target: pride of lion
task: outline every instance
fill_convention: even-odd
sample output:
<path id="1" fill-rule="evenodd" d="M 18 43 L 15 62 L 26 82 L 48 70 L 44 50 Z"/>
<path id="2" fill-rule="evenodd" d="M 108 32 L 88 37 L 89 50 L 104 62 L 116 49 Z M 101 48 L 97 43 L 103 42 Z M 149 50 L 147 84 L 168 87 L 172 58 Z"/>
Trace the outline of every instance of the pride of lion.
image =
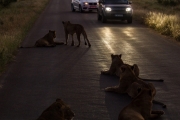
<path id="1" fill-rule="evenodd" d="M 108 92 L 125 93 L 129 95 L 132 99 L 131 103 L 130 103 L 120 111 L 118 118 L 118 120 L 146 120 L 155 118 L 159 117 L 164 114 L 164 111 L 160 110 L 152 110 L 152 106 L 154 102 L 155 103 L 162 105 L 165 109 L 166 105 L 164 103 L 154 100 L 154 98 L 156 94 L 156 90 L 153 84 L 151 83 L 147 83 L 147 81 L 151 81 L 162 82 L 165 80 L 161 79 L 148 79 L 140 78 L 139 76 L 140 72 L 139 68 L 137 64 L 130 65 L 123 62 L 122 58 L 122 54 L 117 55 L 111 54 L 111 64 L 109 69 L 101 71 L 102 76 L 103 75 L 111 75 L 119 77 L 119 83 L 117 86 L 113 86 L 105 88 L 105 91 Z M 53 40 L 56 38 L 56 31 L 49 30 L 49 32 L 43 37 L 36 41 L 34 46 L 32 47 L 54 47 L 57 45 L 63 45 L 63 44 L 67 45 L 68 35 L 71 35 L 72 39 L 71 46 L 74 46 L 74 42 L 73 35 L 75 34 L 77 35 L 78 43 L 77 47 L 79 47 L 81 42 L 80 37 L 81 33 L 84 37 L 85 46 L 86 44 L 90 47 L 92 46 L 91 45 L 87 37 L 87 35 L 83 26 L 79 24 L 73 24 L 69 21 L 62 21 L 63 27 L 64 27 L 65 37 L 65 43 L 63 42 L 57 42 Z M 56 101 L 46 109 L 44 110 L 37 120 L 71 120 L 73 119 L 75 115 L 71 108 L 60 99 L 56 99 Z M 25 48 L 27 47 L 23 47 L 21 48 Z"/>
<path id="2" fill-rule="evenodd" d="M 114 75 L 119 77 L 119 84 L 116 86 L 109 87 L 105 88 L 106 93 L 107 92 L 126 93 L 133 99 L 131 103 L 124 108 L 122 110 L 119 114 L 118 120 L 145 120 L 152 119 L 158 117 L 159 117 L 164 114 L 164 111 L 157 111 L 152 110 L 152 104 L 155 103 L 162 105 L 165 109 L 166 107 L 166 105 L 164 103 L 154 100 L 154 96 L 156 95 L 156 90 L 153 84 L 151 83 L 147 83 L 144 81 L 153 81 L 162 82 L 165 80 L 161 79 L 143 79 L 139 77 L 139 69 L 137 64 L 132 65 L 126 64 L 125 64 L 121 58 L 122 56 L 122 54 L 118 55 L 115 55 L 111 54 L 111 64 L 109 70 L 107 70 L 101 71 L 101 74 L 108 75 Z"/>

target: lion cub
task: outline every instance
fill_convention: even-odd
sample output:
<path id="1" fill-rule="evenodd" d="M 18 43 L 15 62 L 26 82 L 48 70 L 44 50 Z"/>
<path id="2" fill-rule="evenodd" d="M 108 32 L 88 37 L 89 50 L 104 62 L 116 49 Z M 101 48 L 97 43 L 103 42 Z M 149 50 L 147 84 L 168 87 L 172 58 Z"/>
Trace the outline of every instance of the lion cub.
<path id="1" fill-rule="evenodd" d="M 159 117 L 160 116 L 164 114 L 164 111 L 156 111 L 152 110 L 152 104 L 153 106 L 152 102 L 155 95 L 155 89 L 153 85 L 154 84 L 148 84 L 149 88 L 145 88 L 137 90 L 139 91 L 139 92 L 138 96 L 134 98 L 132 102 L 124 108 L 122 110 L 119 114 L 118 120 L 146 120 Z"/>
<path id="2" fill-rule="evenodd" d="M 34 46 L 30 47 L 22 47 L 20 48 L 25 48 L 40 47 L 55 47 L 57 45 L 62 45 L 65 43 L 61 42 L 55 42 L 54 40 L 56 37 L 56 31 L 49 30 L 49 32 L 43 37 L 36 41 Z"/>
<path id="3" fill-rule="evenodd" d="M 60 99 L 56 99 L 56 101 L 45 110 L 44 110 L 40 116 L 37 120 L 71 120 L 73 119 L 75 115 L 67 105 Z"/>
<path id="4" fill-rule="evenodd" d="M 63 21 L 62 21 L 64 28 L 66 41 L 65 44 L 67 45 L 68 34 L 70 34 L 72 37 L 72 41 L 71 46 L 74 46 L 74 42 L 73 37 L 74 33 L 76 33 L 78 41 L 79 42 L 77 46 L 78 48 L 80 45 L 80 35 L 82 34 L 84 37 L 85 45 L 87 45 L 88 42 L 88 46 L 91 47 L 91 45 L 87 37 L 87 35 L 85 31 L 83 26 L 79 24 L 71 24 L 70 21 L 65 22 Z M 87 39 L 87 43 L 86 42 Z"/>

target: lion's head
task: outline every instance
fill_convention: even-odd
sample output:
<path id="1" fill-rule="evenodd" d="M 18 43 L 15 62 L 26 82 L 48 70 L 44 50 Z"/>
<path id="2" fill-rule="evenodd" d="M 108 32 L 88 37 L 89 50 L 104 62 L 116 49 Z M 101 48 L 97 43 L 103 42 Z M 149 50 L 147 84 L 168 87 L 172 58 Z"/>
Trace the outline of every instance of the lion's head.
<path id="1" fill-rule="evenodd" d="M 62 21 L 62 23 L 65 29 L 70 23 L 71 25 L 70 21 Z"/>
<path id="2" fill-rule="evenodd" d="M 122 54 L 118 55 L 111 54 L 111 58 L 112 62 L 111 61 L 110 71 L 113 72 L 111 73 L 116 75 L 119 76 L 119 67 L 123 64 L 124 64 L 121 58 Z"/>
<path id="3" fill-rule="evenodd" d="M 49 35 L 53 37 L 54 38 L 56 38 L 56 31 L 49 30 Z"/>
<path id="4" fill-rule="evenodd" d="M 156 90 L 153 84 L 151 83 L 146 83 L 142 81 L 144 83 L 142 84 L 143 83 L 139 84 L 138 82 L 133 82 L 129 87 L 127 90 L 128 95 L 132 97 L 133 98 L 137 97 L 144 89 L 149 89 L 151 94 L 150 94 L 153 98 L 156 94 Z"/>
<path id="5" fill-rule="evenodd" d="M 120 66 L 119 70 L 120 74 L 120 78 L 136 78 L 136 76 L 134 72 L 135 67 L 133 66 L 135 65 L 131 66 L 127 64 L 122 64 L 124 65 Z"/>
<path id="6" fill-rule="evenodd" d="M 61 99 L 56 99 L 56 101 L 45 110 L 43 112 L 39 118 L 36 120 L 53 120 L 57 119 L 62 120 L 69 120 L 73 119 L 73 118 L 75 115 L 72 111 L 69 106 L 64 103 Z"/>
<path id="7" fill-rule="evenodd" d="M 147 99 L 148 101 L 148 99 L 152 101 L 153 100 L 155 95 L 156 95 L 156 90 L 153 84 L 152 83 L 148 83 L 147 82 L 146 87 L 144 87 L 137 89 L 138 93 L 137 97 L 140 98 L 144 99 L 145 101 Z"/>
<path id="8" fill-rule="evenodd" d="M 123 60 L 121 59 L 122 55 L 123 54 L 117 55 L 111 54 L 111 59 L 112 61 L 110 69 L 112 71 L 116 74 L 115 75 L 119 77 L 120 75 L 120 69 L 118 68 L 122 67 L 120 66 L 124 64 Z M 136 76 L 138 77 L 139 75 L 139 68 L 137 64 L 133 64 L 135 65 L 129 65 L 133 71 Z M 126 65 L 128 65 L 127 63 Z"/>

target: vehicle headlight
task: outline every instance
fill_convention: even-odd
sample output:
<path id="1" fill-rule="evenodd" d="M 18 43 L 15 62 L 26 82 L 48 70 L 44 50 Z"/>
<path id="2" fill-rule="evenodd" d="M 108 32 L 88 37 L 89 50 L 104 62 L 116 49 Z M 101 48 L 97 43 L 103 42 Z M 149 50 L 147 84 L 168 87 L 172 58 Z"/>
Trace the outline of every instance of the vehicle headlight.
<path id="1" fill-rule="evenodd" d="M 126 8 L 126 12 L 130 12 L 132 9 L 133 8 Z"/>
<path id="2" fill-rule="evenodd" d="M 84 2 L 84 5 L 88 5 L 88 2 Z"/>
<path id="3" fill-rule="evenodd" d="M 105 9 L 106 11 L 110 11 L 113 10 L 109 7 L 106 7 Z"/>

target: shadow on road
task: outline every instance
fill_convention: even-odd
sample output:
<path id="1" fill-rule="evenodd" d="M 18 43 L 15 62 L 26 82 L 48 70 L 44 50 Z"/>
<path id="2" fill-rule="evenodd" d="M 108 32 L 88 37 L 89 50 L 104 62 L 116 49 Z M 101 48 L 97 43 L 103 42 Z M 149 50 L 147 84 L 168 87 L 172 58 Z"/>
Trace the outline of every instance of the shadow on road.
<path id="1" fill-rule="evenodd" d="M 126 94 L 121 94 L 110 92 L 106 92 L 105 95 L 105 104 L 107 108 L 107 110 L 109 114 L 110 120 L 117 120 L 118 118 L 119 113 L 126 105 L 130 103 L 132 99 Z M 100 75 L 100 89 L 104 90 L 104 88 L 117 85 L 119 84 L 119 78 L 117 77 L 104 75 Z"/>

